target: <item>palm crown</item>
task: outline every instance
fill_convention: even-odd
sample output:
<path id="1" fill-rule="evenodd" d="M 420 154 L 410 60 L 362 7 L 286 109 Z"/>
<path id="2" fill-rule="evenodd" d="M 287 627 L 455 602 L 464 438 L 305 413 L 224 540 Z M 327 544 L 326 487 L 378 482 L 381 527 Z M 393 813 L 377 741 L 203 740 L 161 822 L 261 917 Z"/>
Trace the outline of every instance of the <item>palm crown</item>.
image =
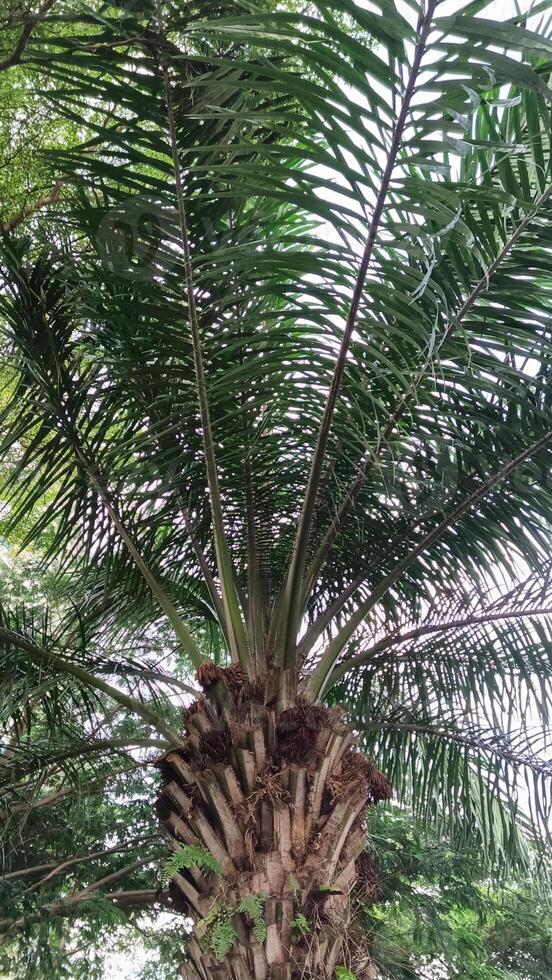
<path id="1" fill-rule="evenodd" d="M 484 3 L 463 4 L 446 16 L 436 0 L 410 4 L 407 17 L 389 0 L 377 0 L 370 10 L 352 2 L 330 3 L 98 3 L 80 10 L 59 0 L 34 26 L 20 54 L 42 99 L 79 134 L 48 157 L 64 205 L 5 218 L 1 307 L 3 332 L 6 534 L 21 528 L 56 565 L 57 612 L 39 620 L 21 609 L 3 610 L 2 667 L 13 680 L 5 720 L 9 731 L 30 702 L 30 716 L 56 719 L 70 697 L 77 716 L 91 690 L 114 700 L 171 741 L 179 737 L 158 692 L 169 674 L 154 655 L 160 634 L 196 670 L 207 659 L 241 664 L 251 682 L 263 678 L 269 699 L 284 709 L 298 697 L 343 702 L 368 751 L 419 812 L 479 841 L 493 861 L 528 860 L 516 817 L 519 798 L 529 811 L 520 826 L 547 833 L 549 766 L 528 726 L 544 730 L 550 697 L 550 470 L 552 427 L 549 348 L 551 333 L 550 117 L 552 45 L 545 2 L 530 19 L 486 20 Z M 85 737 L 79 724 L 67 737 L 78 749 Z"/>

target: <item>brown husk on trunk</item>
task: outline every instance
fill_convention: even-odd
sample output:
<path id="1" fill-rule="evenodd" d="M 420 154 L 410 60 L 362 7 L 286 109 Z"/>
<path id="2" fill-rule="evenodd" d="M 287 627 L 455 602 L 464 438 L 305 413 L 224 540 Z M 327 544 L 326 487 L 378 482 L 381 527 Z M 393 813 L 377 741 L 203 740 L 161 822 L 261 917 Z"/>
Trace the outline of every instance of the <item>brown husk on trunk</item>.
<path id="1" fill-rule="evenodd" d="M 336 965 L 347 965 L 359 980 L 369 980 L 375 975 L 364 940 L 354 935 L 351 919 L 351 899 L 354 886 L 365 901 L 376 901 L 379 894 L 374 863 L 364 849 L 363 819 L 368 808 L 391 797 L 391 783 L 356 747 L 341 710 L 310 703 L 301 697 L 283 710 L 262 701 L 265 692 L 277 689 L 273 678 L 259 678 L 251 683 L 240 666 L 223 669 L 208 662 L 197 673 L 204 694 L 185 711 L 186 747 L 167 752 L 157 761 L 163 786 L 155 807 L 172 851 L 192 844 L 215 857 L 221 869 L 221 875 L 194 866 L 182 867 L 169 886 L 175 907 L 191 917 L 196 926 L 187 946 L 182 976 L 188 980 L 327 980 L 334 977 Z M 261 895 L 263 936 L 247 911 L 237 912 L 241 900 Z M 211 921 L 224 922 L 231 944 L 223 957 Z"/>

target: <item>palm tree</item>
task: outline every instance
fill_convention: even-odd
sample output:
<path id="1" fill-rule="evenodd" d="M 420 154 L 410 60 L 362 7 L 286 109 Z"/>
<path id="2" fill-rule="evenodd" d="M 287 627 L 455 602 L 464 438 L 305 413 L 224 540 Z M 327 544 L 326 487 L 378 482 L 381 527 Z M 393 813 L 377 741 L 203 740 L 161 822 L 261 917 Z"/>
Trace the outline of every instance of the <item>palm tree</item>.
<path id="1" fill-rule="evenodd" d="M 4 221 L 2 289 L 6 533 L 36 546 L 56 577 L 56 608 L 39 615 L 19 607 L 2 611 L 1 658 L 6 684 L 4 782 L 22 791 L 94 751 L 116 759 L 116 739 L 90 744 L 90 717 L 102 709 L 139 720 L 142 744 L 163 744 L 157 813 L 172 856 L 164 872 L 173 899 L 193 920 L 182 977 L 282 979 L 376 974 L 351 916 L 353 894 L 377 895 L 376 870 L 364 851 L 366 811 L 393 793 L 458 842 L 469 839 L 495 868 L 530 867 L 548 825 L 550 768 L 534 730 L 545 727 L 550 698 L 552 603 L 549 555 L 550 525 L 552 274 L 550 122 L 552 35 L 544 1 L 528 18 L 485 19 L 486 2 L 459 3 L 451 16 L 434 0 L 399 5 L 259 0 L 66 3 L 59 0 L 11 22 L 13 45 L 0 67 L 23 77 L 71 134 L 48 160 L 52 186 Z M 21 764 L 39 726 L 48 736 L 32 771 Z M 173 682 L 187 695 L 183 726 L 163 691 Z M 25 915 L 4 922 L 5 930 L 26 926 Z"/>

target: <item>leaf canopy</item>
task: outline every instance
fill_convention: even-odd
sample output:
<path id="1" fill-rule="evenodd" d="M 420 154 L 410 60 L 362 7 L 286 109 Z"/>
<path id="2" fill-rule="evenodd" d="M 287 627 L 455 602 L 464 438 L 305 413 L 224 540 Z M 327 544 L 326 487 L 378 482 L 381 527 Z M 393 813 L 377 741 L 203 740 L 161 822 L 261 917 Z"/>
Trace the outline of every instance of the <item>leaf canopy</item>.
<path id="1" fill-rule="evenodd" d="M 31 200 L 21 170 L 7 185 L 1 251 L 2 533 L 37 551 L 56 579 L 54 611 L 38 618 L 6 607 L 0 632 L 7 737 L 34 734 L 39 768 L 78 759 L 98 704 L 138 714 L 141 740 L 174 732 L 165 692 L 175 672 L 177 688 L 204 657 L 240 659 L 252 675 L 277 668 L 311 696 L 344 701 L 363 740 L 417 814 L 461 840 L 477 840 L 492 865 L 531 864 L 525 835 L 549 835 L 550 775 L 546 735 L 551 697 L 549 562 L 552 442 L 550 351 L 552 318 L 551 25 L 547 1 L 529 15 L 488 21 L 487 2 L 461 3 L 445 17 L 440 3 L 346 2 L 119 2 L 59 2 L 39 17 L 14 62 L 22 36 L 17 11 L 9 16 L 0 100 L 26 86 L 52 124 Z"/>

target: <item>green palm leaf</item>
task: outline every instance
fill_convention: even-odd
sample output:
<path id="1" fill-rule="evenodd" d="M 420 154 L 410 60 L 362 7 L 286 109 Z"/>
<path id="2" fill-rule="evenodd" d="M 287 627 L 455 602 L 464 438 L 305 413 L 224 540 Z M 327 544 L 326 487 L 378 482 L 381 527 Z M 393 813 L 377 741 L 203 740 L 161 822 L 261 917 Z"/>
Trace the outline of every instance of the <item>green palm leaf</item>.
<path id="1" fill-rule="evenodd" d="M 550 139 L 552 31 L 546 2 L 531 16 L 489 21 L 485 2 L 463 4 L 449 17 L 435 0 L 398 10 L 393 0 L 372 3 L 220 3 L 98 3 L 73 9 L 67 4 L 34 25 L 21 53 L 32 90 L 69 135 L 42 160 L 62 198 L 46 217 L 41 203 L 6 222 L 1 245 L 0 322 L 4 390 L 1 401 L 3 534 L 35 548 L 56 577 L 56 603 L 69 625 L 58 634 L 23 618 L 0 629 L 1 665 L 6 674 L 6 731 L 17 734 L 32 701 L 40 730 L 37 767 L 96 754 L 85 723 L 105 697 L 139 719 L 135 739 L 176 738 L 166 688 L 176 663 L 191 672 L 207 658 L 244 665 L 252 680 L 269 676 L 279 711 L 300 693 L 344 703 L 364 743 L 417 814 L 459 839 L 476 838 L 491 865 L 531 864 L 528 837 L 549 835 L 550 772 L 545 735 L 550 709 L 549 547 L 552 501 L 548 477 L 552 460 L 551 368 L 552 174 Z M 50 744 L 50 735 L 65 710 L 78 722 Z M 109 729 L 104 740 L 115 753 L 125 735 Z M 75 644 L 75 606 L 86 642 Z"/>

